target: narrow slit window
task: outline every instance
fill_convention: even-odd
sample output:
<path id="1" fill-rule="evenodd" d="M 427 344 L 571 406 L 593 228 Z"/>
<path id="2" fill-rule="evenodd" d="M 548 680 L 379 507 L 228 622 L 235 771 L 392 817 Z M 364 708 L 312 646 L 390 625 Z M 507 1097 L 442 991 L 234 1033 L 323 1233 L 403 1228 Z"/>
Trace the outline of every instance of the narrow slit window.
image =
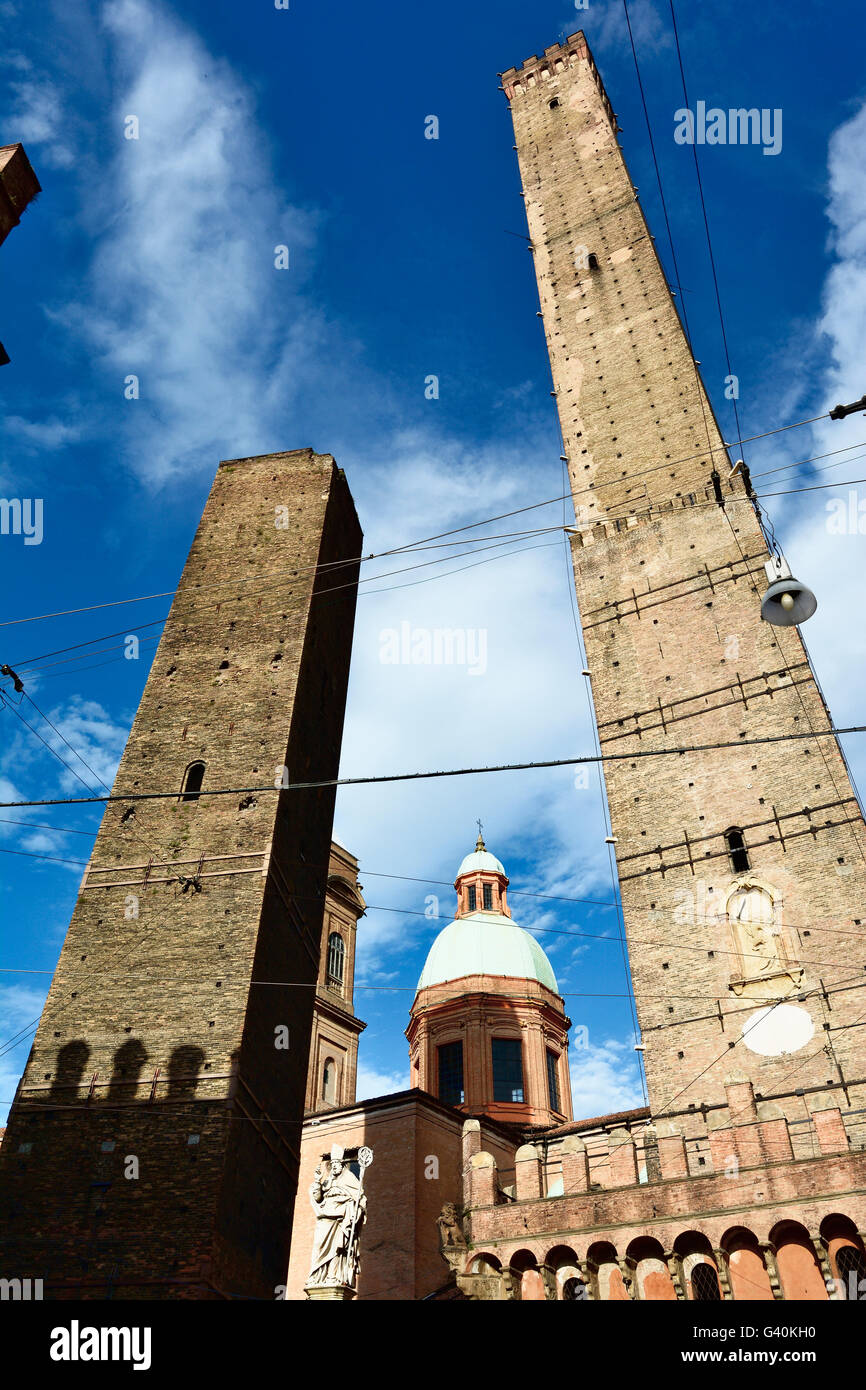
<path id="1" fill-rule="evenodd" d="M 180 800 L 185 801 L 194 801 L 199 799 L 205 771 L 205 762 L 198 761 L 191 763 L 185 772 Z"/>
<path id="2" fill-rule="evenodd" d="M 476 886 L 468 886 L 468 908 L 470 912 L 474 912 L 476 909 L 477 901 Z"/>
<path id="3" fill-rule="evenodd" d="M 724 837 L 732 868 L 735 873 L 742 873 L 751 869 L 750 860 L 743 831 L 736 827 L 732 827 L 725 832 Z"/>
<path id="4" fill-rule="evenodd" d="M 483 909 L 489 911 L 493 909 L 492 885 L 485 883 L 483 886 Z"/>

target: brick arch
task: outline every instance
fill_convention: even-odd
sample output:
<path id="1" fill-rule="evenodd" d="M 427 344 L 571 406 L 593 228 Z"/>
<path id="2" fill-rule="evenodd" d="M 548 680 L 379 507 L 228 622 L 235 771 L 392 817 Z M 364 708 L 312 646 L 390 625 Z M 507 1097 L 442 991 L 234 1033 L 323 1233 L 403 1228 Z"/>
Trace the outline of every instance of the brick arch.
<path id="1" fill-rule="evenodd" d="M 556 1271 L 565 1265 L 573 1266 L 577 1264 L 577 1253 L 572 1247 L 564 1245 L 556 1245 L 549 1250 L 545 1256 L 543 1263 Z"/>
<path id="2" fill-rule="evenodd" d="M 751 1301 L 773 1301 L 775 1296 L 757 1236 L 748 1227 L 736 1226 L 725 1232 L 719 1243 L 725 1257 L 734 1300 Z"/>
<path id="3" fill-rule="evenodd" d="M 521 1246 L 512 1252 L 508 1260 L 508 1265 L 513 1271 L 522 1273 L 525 1269 L 536 1268 L 538 1263 L 537 1256 L 529 1247 Z"/>
<path id="4" fill-rule="evenodd" d="M 799 1223 L 792 1221 L 781 1221 L 771 1230 L 770 1239 L 776 1251 L 776 1259 L 782 1291 L 786 1300 L 801 1301 L 824 1301 L 829 1297 L 819 1262 L 807 1230 Z"/>
<path id="5" fill-rule="evenodd" d="M 545 1285 L 538 1267 L 537 1255 L 528 1247 L 521 1247 L 512 1253 L 509 1262 L 509 1267 L 519 1290 L 519 1301 L 546 1301 Z"/>
<path id="6" fill-rule="evenodd" d="M 502 1245 L 498 1247 L 498 1256 L 503 1268 L 512 1268 L 515 1257 L 519 1256 L 522 1252 L 530 1257 L 535 1265 L 543 1264 L 546 1245 L 537 1241 L 527 1240 L 525 1238 L 521 1241 L 514 1241 L 509 1245 Z"/>
<path id="7" fill-rule="evenodd" d="M 587 1252 L 587 1259 L 595 1286 L 597 1298 L 603 1301 L 628 1301 L 629 1294 L 619 1266 L 616 1248 L 610 1242 L 600 1241 L 592 1244 Z"/>
<path id="8" fill-rule="evenodd" d="M 502 1268 L 501 1262 L 497 1256 L 487 1251 L 473 1251 L 467 1255 L 463 1272 L 467 1274 L 476 1273 L 500 1272 Z M 476 1269 L 475 1266 L 482 1263 L 489 1267 L 486 1269 Z"/>
<path id="9" fill-rule="evenodd" d="M 677 1293 L 664 1254 L 663 1246 L 654 1237 L 642 1236 L 631 1241 L 626 1251 L 626 1258 L 633 1264 L 636 1294 L 639 1299 L 649 1301 L 677 1301 Z"/>
<path id="10" fill-rule="evenodd" d="M 683 1282 L 688 1300 L 706 1301 L 712 1298 L 714 1290 L 718 1292 L 719 1300 L 723 1297 L 716 1257 L 709 1239 L 705 1233 L 693 1229 L 681 1233 L 674 1242 L 674 1251 L 680 1257 Z M 699 1270 L 700 1266 L 709 1267 L 709 1273 Z"/>
<path id="11" fill-rule="evenodd" d="M 820 1233 L 826 1249 L 838 1297 L 844 1300 L 854 1299 L 859 1300 L 866 1296 L 866 1253 L 862 1239 L 853 1221 L 840 1213 L 833 1213 L 824 1218 L 820 1227 Z"/>

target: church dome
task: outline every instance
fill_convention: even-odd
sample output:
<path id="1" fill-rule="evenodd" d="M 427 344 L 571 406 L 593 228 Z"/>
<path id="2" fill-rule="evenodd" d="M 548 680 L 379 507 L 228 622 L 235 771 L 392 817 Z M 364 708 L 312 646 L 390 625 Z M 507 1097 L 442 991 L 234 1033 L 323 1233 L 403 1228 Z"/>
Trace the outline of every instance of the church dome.
<path id="1" fill-rule="evenodd" d="M 431 947 L 418 984 L 418 990 L 468 976 L 499 976 L 535 980 L 558 994 L 558 985 L 551 965 L 543 949 L 530 933 L 517 925 L 510 917 L 490 912 L 475 912 L 455 919 L 439 933 Z"/>
<path id="2" fill-rule="evenodd" d="M 485 849 L 477 850 L 465 856 L 457 872 L 457 877 L 475 872 L 490 872 L 505 875 L 505 869 L 499 860 Z"/>

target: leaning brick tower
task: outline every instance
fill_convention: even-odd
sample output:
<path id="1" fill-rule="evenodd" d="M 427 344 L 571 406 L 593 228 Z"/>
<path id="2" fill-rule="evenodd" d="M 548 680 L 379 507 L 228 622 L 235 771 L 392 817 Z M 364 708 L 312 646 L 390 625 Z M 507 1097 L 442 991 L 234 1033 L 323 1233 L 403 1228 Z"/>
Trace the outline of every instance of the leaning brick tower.
<path id="1" fill-rule="evenodd" d="M 332 458 L 306 449 L 221 463 L 171 608 L 114 784 L 113 796 L 162 795 L 108 803 L 0 1152 L 0 1273 L 43 1278 L 46 1298 L 273 1298 L 287 1267 L 331 840 L 334 789 L 289 790 L 286 784 L 323 781 L 337 776 L 352 639 L 361 533 L 346 480 Z"/>
<path id="2" fill-rule="evenodd" d="M 853 1143 L 864 1133 L 855 1116 L 866 1104 L 866 838 L 862 814 L 799 632 L 760 620 L 768 550 L 741 475 L 734 474 L 617 140 L 616 118 L 582 33 L 501 75 L 511 109 L 538 289 L 577 521 L 572 543 L 576 588 L 604 769 L 652 1111 L 699 1137 L 725 1103 L 724 1081 L 731 1073 L 750 1080 L 760 1101 L 780 1106 L 796 1135 L 814 1110 L 840 1107 Z M 670 756 L 646 757 L 658 748 L 728 745 Z"/>

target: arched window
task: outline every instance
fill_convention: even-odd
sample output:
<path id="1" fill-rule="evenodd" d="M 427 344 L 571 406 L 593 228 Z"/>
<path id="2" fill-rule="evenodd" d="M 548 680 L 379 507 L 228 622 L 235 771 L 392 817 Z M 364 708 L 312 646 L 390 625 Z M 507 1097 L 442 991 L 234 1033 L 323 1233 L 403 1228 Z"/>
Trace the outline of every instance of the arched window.
<path id="1" fill-rule="evenodd" d="M 336 1103 L 336 1064 L 333 1058 L 327 1058 L 324 1064 L 322 1076 L 322 1090 L 321 1097 L 323 1101 L 330 1103 Z"/>
<path id="2" fill-rule="evenodd" d="M 327 967 L 329 984 L 342 987 L 344 979 L 345 947 L 342 937 L 338 932 L 333 932 L 329 935 L 328 946 L 328 960 Z"/>
<path id="3" fill-rule="evenodd" d="M 721 1294 L 718 1277 L 715 1269 L 707 1262 L 703 1261 L 694 1265 L 691 1276 L 692 1298 L 697 1301 L 721 1301 Z"/>
<path id="4" fill-rule="evenodd" d="M 205 764 L 201 761 L 197 761 L 190 764 L 186 770 L 184 777 L 180 799 L 182 801 L 196 801 L 199 797 L 205 771 Z"/>
<path id="5" fill-rule="evenodd" d="M 743 831 L 736 827 L 731 827 L 725 833 L 724 837 L 732 868 L 735 873 L 743 873 L 750 869 L 750 862 Z"/>

